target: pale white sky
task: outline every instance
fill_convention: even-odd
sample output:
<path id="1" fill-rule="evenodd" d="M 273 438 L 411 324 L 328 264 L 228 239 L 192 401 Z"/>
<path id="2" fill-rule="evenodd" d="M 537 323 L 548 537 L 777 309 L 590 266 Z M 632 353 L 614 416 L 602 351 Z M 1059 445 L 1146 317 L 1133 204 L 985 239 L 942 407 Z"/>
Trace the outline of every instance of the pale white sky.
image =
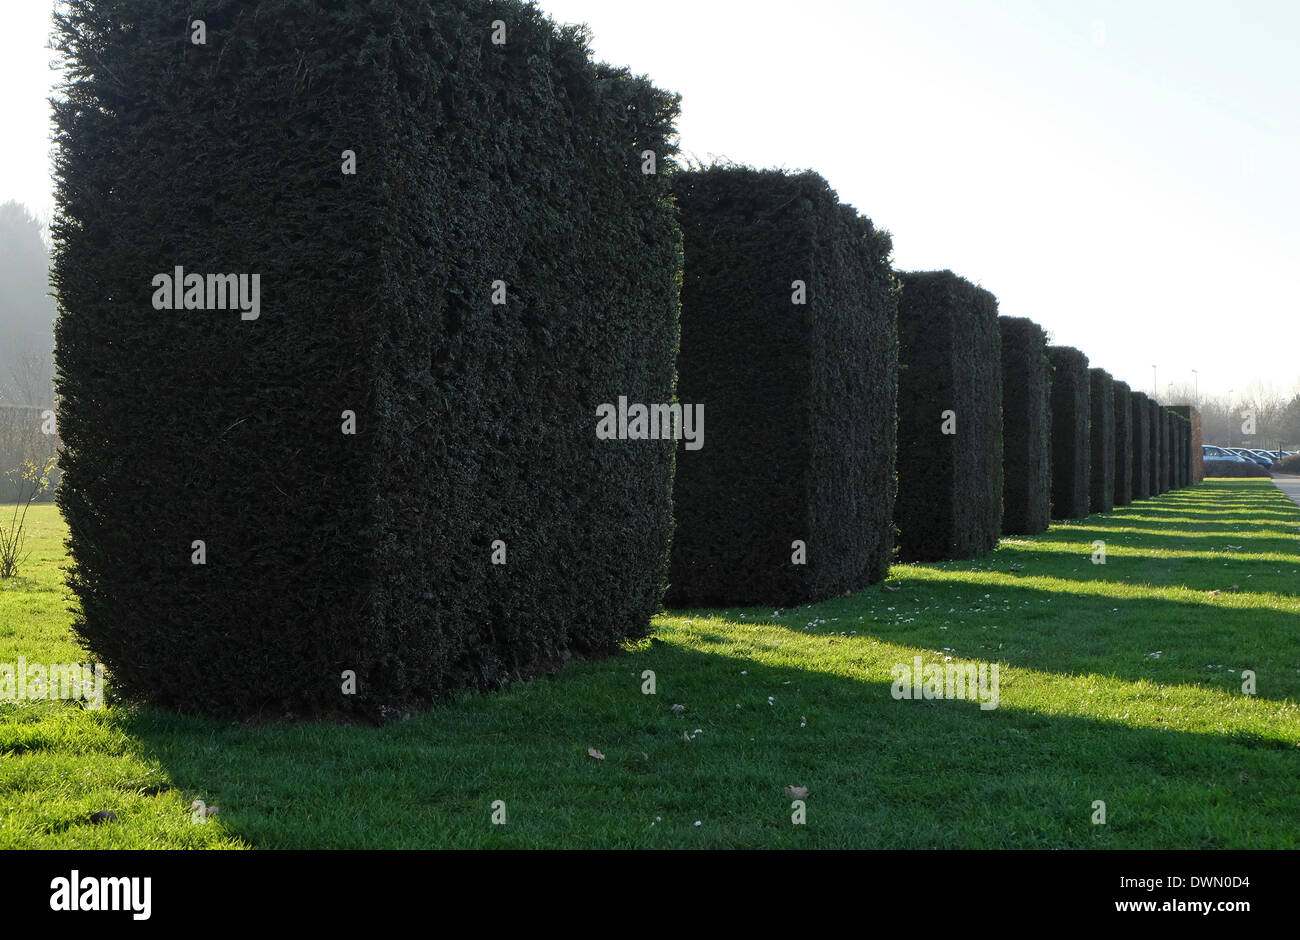
<path id="1" fill-rule="evenodd" d="M 1300 387 L 1300 233 L 1300 2 L 1165 2 L 865 0 L 541 0 L 539 5 L 559 21 L 589 23 L 597 57 L 650 75 L 660 86 L 682 93 L 681 144 L 687 154 L 819 172 L 854 206 L 894 234 L 895 262 L 900 269 L 950 268 L 996 293 L 1004 314 L 1029 316 L 1051 331 L 1056 342 L 1079 347 L 1097 364 L 1149 393 L 1156 363 L 1162 398 L 1170 380 L 1189 384 L 1196 368 L 1202 394 L 1269 386 L 1280 394 Z M 0 36 L 0 103 L 6 137 L 0 144 L 0 202 L 16 197 L 47 217 L 50 213 L 47 36 L 49 0 L 10 0 Z"/>

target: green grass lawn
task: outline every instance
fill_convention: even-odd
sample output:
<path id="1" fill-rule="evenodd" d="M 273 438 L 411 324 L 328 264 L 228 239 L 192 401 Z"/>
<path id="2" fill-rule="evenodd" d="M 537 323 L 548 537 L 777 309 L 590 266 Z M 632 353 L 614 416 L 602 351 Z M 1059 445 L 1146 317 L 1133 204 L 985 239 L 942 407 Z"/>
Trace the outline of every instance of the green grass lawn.
<path id="1" fill-rule="evenodd" d="M 1251 848 L 1300 847 L 1300 510 L 1265 480 L 1216 480 L 1027 538 L 1006 539 L 996 552 L 971 562 L 897 566 L 889 584 L 809 607 L 670 612 L 654 620 L 654 636 L 607 660 L 574 664 L 555 676 L 490 695 L 465 695 L 418 717 L 380 728 L 313 724 L 249 727 L 118 705 L 94 711 L 66 702 L 0 704 L 0 848 L 756 847 L 989 848 Z M 0 583 L 0 662 L 85 660 L 73 641 L 61 571 L 63 524 L 51 507 L 32 510 L 35 552 L 19 580 Z M 999 708 L 984 711 L 971 701 L 893 699 L 891 667 L 916 657 L 1000 664 Z M 806 825 L 792 825 L 787 785 L 808 786 Z M 198 797 L 222 808 L 207 824 L 191 823 L 190 803 Z M 1242 669 L 1256 672 L 1257 696 L 1242 694 Z M 1106 564 L 1091 563 L 1094 539 L 1107 542 Z M 492 825 L 492 803 L 504 800 L 507 825 Z M 642 694 L 644 670 L 656 673 L 657 695 Z M 111 809 L 118 821 L 93 826 L 87 817 Z M 1095 800 L 1106 802 L 1106 824 L 1092 823 Z"/>

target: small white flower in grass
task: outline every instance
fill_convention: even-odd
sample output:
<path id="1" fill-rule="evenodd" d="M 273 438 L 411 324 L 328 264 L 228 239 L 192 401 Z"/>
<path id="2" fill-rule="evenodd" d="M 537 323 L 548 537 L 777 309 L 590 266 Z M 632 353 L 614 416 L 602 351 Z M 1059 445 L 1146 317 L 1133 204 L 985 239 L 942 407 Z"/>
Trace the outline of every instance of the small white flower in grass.
<path id="1" fill-rule="evenodd" d="M 743 670 L 739 673 L 742 675 L 747 675 L 747 670 Z"/>
<path id="2" fill-rule="evenodd" d="M 774 697 L 769 695 L 768 700 L 769 705 L 774 705 Z"/>
<path id="3" fill-rule="evenodd" d="M 800 726 L 801 728 L 806 727 L 806 718 L 805 716 L 801 716 L 801 721 Z"/>
<path id="4" fill-rule="evenodd" d="M 693 733 L 694 734 L 698 735 L 698 734 L 702 733 L 702 729 L 695 729 Z"/>
<path id="5" fill-rule="evenodd" d="M 701 821 L 698 820 L 694 822 L 694 826 L 698 827 L 702 825 Z"/>

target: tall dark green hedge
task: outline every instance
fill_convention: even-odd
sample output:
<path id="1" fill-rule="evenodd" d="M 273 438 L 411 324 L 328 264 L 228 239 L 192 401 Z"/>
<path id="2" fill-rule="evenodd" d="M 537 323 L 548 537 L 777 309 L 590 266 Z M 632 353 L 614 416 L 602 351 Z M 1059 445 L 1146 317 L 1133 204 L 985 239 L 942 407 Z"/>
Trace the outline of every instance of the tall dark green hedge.
<path id="1" fill-rule="evenodd" d="M 1170 428 L 1171 451 L 1170 458 L 1170 489 L 1176 489 L 1181 488 L 1182 464 L 1182 439 L 1181 420 L 1173 411 L 1172 407 L 1168 407 L 1167 412 Z"/>
<path id="2" fill-rule="evenodd" d="M 600 404 L 673 400 L 681 243 L 665 173 L 642 174 L 643 150 L 670 161 L 677 101 L 638 77 L 591 61 L 582 31 L 559 27 L 517 0 L 373 0 L 369 3 L 72 0 L 58 40 L 71 62 L 66 102 L 58 104 L 57 347 L 64 478 L 58 499 L 69 524 L 78 635 L 110 668 L 116 690 L 179 709 L 225 715 L 394 714 L 461 687 L 490 689 L 641 634 L 662 600 L 671 523 L 672 442 L 596 438 Z M 260 316 L 210 309 L 154 310 L 152 277 L 181 265 L 187 273 L 258 273 Z M 206 44 L 193 44 L 190 16 L 205 20 Z M 192 564 L 193 541 L 206 542 L 206 565 Z M 491 42 L 495 19 L 506 24 L 505 45 Z M 355 151 L 355 175 L 343 174 L 345 150 Z M 356 434 L 344 434 L 344 412 L 354 413 Z M 491 303 L 499 279 L 508 302 Z M 506 564 L 491 563 L 499 539 Z"/>
<path id="3" fill-rule="evenodd" d="M 1160 493 L 1167 493 L 1174 488 L 1174 423 L 1169 414 L 1169 409 L 1162 404 L 1158 407 L 1157 428 L 1160 433 L 1160 464 L 1157 469 L 1160 474 Z"/>
<path id="4" fill-rule="evenodd" d="M 1185 438 L 1181 445 L 1183 454 L 1184 464 L 1181 486 L 1187 487 L 1197 484 L 1197 458 L 1200 452 L 1201 444 L 1199 438 L 1199 414 L 1193 406 L 1187 405 L 1172 406 L 1172 410 L 1185 425 Z"/>
<path id="5" fill-rule="evenodd" d="M 1114 506 L 1128 506 L 1133 501 L 1134 450 L 1133 409 L 1131 388 L 1127 383 L 1115 379 L 1113 388 L 1115 435 Z"/>
<path id="6" fill-rule="evenodd" d="M 1151 464 L 1149 469 L 1150 485 L 1150 496 L 1155 497 L 1165 492 L 1161 485 L 1161 468 L 1165 454 L 1162 445 L 1163 435 L 1161 429 L 1163 422 L 1161 416 L 1161 407 L 1155 399 L 1148 399 L 1149 433 L 1151 452 Z"/>
<path id="7" fill-rule="evenodd" d="M 1001 344 L 1003 399 L 1003 532 L 1007 534 L 1034 534 L 1046 531 L 1049 525 L 1051 504 L 1050 403 L 1051 384 L 1050 365 L 1046 352 L 1046 334 L 1040 326 L 1027 318 L 1001 316 L 999 320 Z"/>
<path id="8" fill-rule="evenodd" d="M 884 578 L 891 558 L 897 379 L 897 285 L 889 265 L 890 237 L 839 200 L 821 176 L 735 168 L 714 168 L 678 175 L 673 188 L 681 211 L 685 251 L 678 392 L 685 403 L 704 403 L 710 432 L 702 450 L 679 450 L 674 494 L 677 526 L 672 548 L 670 604 L 794 603 L 827 598 Z M 806 303 L 796 303 L 796 281 L 803 282 Z"/>
<path id="9" fill-rule="evenodd" d="M 1189 421 L 1177 406 L 1171 406 L 1170 411 L 1174 426 L 1176 430 L 1175 437 L 1176 441 L 1174 475 L 1176 488 L 1184 488 L 1190 485 L 1189 477 L 1190 461 L 1190 444 L 1191 430 Z"/>
<path id="10" fill-rule="evenodd" d="M 1104 369 L 1093 368 L 1089 370 L 1090 384 L 1090 456 L 1091 460 L 1090 477 L 1090 507 L 1093 512 L 1108 512 L 1114 508 L 1116 444 L 1115 403 L 1114 377 Z"/>
<path id="11" fill-rule="evenodd" d="M 1090 513 L 1091 442 L 1090 433 L 1091 401 L 1091 384 L 1088 359 L 1082 352 L 1072 347 L 1048 346 L 1047 351 L 1053 368 L 1051 401 L 1052 409 L 1052 518 L 1057 519 L 1084 518 Z"/>
<path id="12" fill-rule="evenodd" d="M 1133 499 L 1144 499 L 1152 496 L 1152 452 L 1150 398 L 1140 391 L 1132 391 L 1130 395 L 1132 404 L 1133 439 Z"/>
<path id="13" fill-rule="evenodd" d="M 1192 485 L 1192 458 L 1191 449 L 1192 426 L 1190 420 L 1179 415 L 1179 419 L 1182 437 L 1181 442 L 1181 464 L 1180 485 L 1185 488 Z"/>
<path id="14" fill-rule="evenodd" d="M 995 296 L 948 271 L 903 273 L 899 317 L 898 496 L 894 517 L 899 533 L 899 557 L 911 561 L 968 558 L 994 549 L 1002 532 L 1003 457 L 1001 342 Z"/>

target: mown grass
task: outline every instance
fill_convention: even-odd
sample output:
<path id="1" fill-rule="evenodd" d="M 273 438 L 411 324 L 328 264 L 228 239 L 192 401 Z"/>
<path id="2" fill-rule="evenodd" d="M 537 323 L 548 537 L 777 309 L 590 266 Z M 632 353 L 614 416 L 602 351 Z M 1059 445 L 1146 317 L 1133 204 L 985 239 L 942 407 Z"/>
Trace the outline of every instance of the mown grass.
<path id="1" fill-rule="evenodd" d="M 1218 480 L 1003 544 L 975 562 L 897 566 L 888 584 L 810 607 L 669 612 L 655 620 L 655 635 L 609 660 L 574 664 L 557 675 L 491 695 L 466 695 L 415 718 L 380 728 L 319 724 L 247 727 L 121 705 L 94 711 L 63 702 L 0 705 L 0 847 L 200 847 L 219 848 L 500 847 L 1255 848 L 1300 846 L 1300 629 L 1300 510 L 1264 480 Z M 60 571 L 62 524 L 51 507 L 33 512 L 36 551 L 19 581 L 0 584 L 0 661 L 77 661 Z M 920 654 L 928 664 L 945 659 L 999 664 L 999 708 L 982 711 L 974 701 L 894 700 L 890 669 Z M 786 785 L 808 786 L 806 825 L 793 825 Z M 195 797 L 222 808 L 212 822 L 193 824 L 189 807 Z M 1255 671 L 1258 695 L 1242 694 L 1242 670 Z M 491 825 L 492 803 L 504 801 L 507 825 Z M 658 694 L 642 694 L 644 670 L 654 670 Z M 1095 540 L 1106 541 L 1106 564 L 1092 564 Z M 95 826 L 88 817 L 112 809 L 118 820 Z M 1106 825 L 1092 823 L 1096 800 L 1106 802 Z"/>

